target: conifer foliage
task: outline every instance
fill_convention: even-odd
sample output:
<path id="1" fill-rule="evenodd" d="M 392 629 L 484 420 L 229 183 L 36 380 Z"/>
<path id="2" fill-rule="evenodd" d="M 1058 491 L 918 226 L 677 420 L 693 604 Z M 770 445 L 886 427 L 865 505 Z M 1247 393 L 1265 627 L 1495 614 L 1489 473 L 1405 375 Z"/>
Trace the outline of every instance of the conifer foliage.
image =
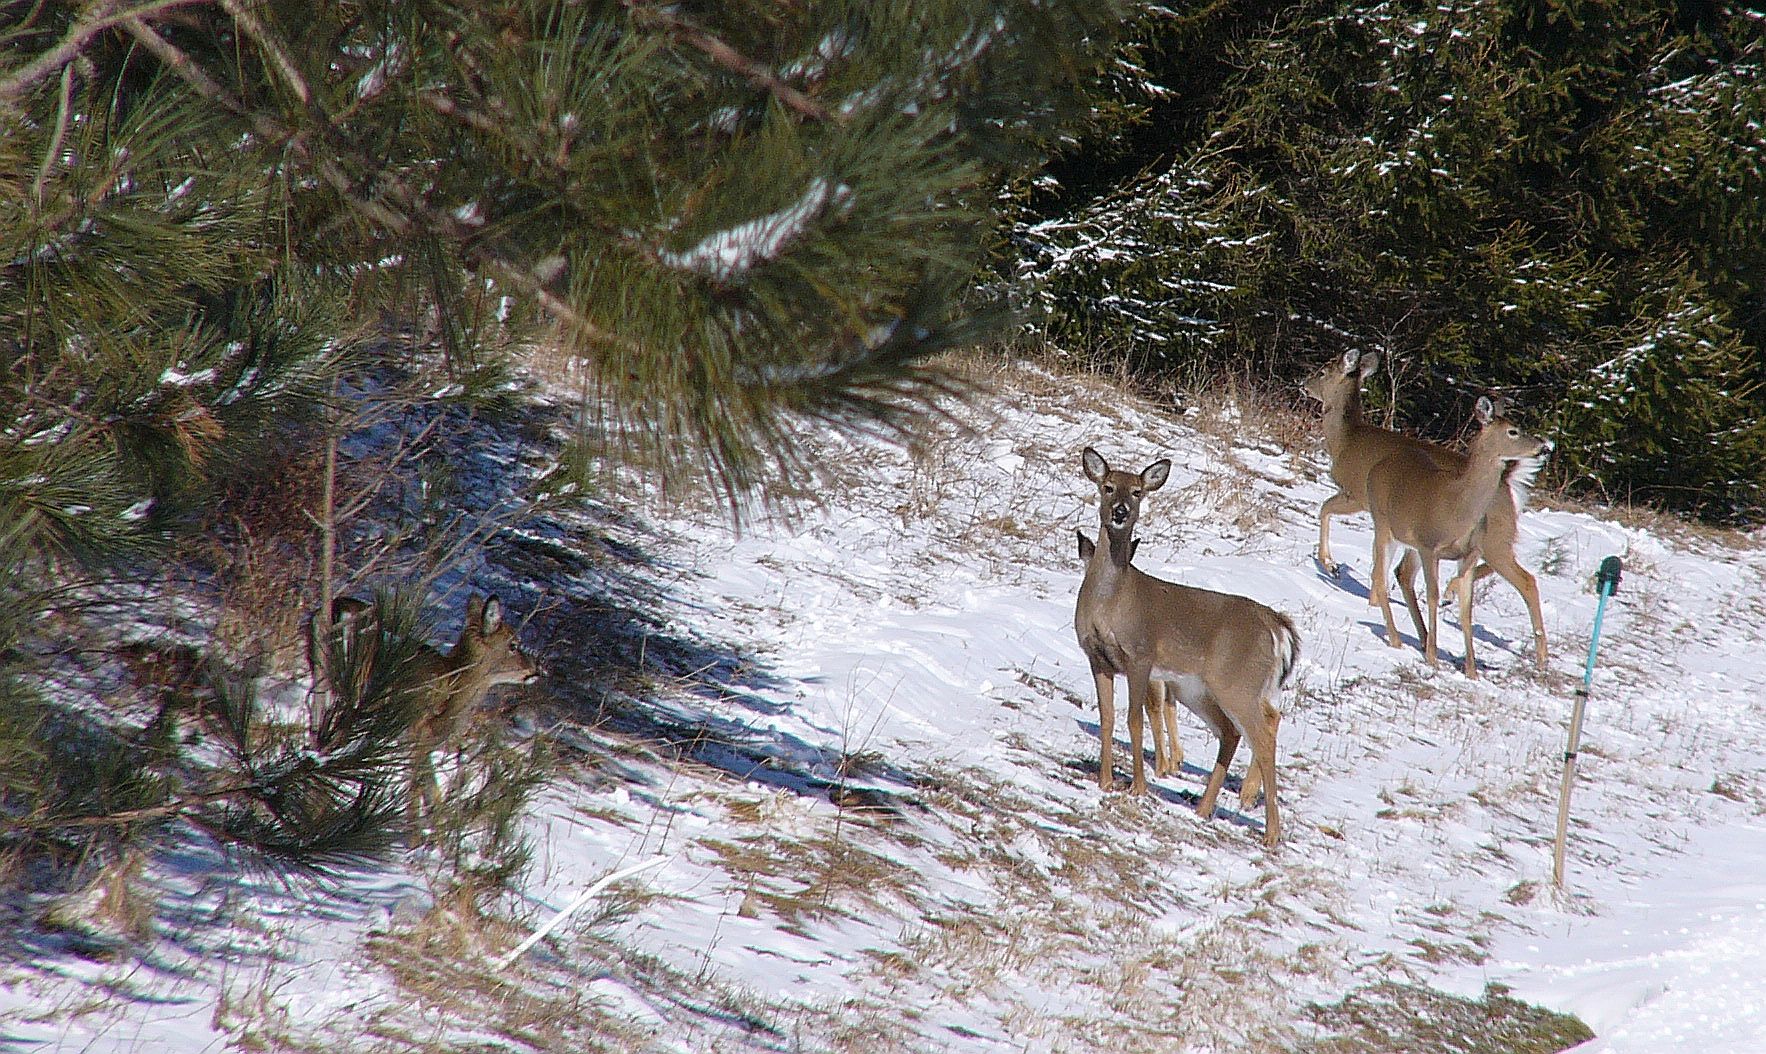
<path id="1" fill-rule="evenodd" d="M 1045 275 L 1050 324 L 1062 340 L 1113 341 L 1136 362 L 1157 369 L 1227 368 L 1292 379 L 1347 346 L 1382 349 L 1394 366 L 1402 420 L 1439 435 L 1457 431 L 1476 392 L 1515 395 L 1529 418 L 1561 439 L 1553 462 L 1568 481 L 1596 494 L 1649 499 L 1723 519 L 1757 519 L 1766 509 L 1766 363 L 1766 18 L 1739 6 L 1628 0 L 1484 0 L 1458 5 L 1308 3 L 1278 10 L 1245 0 L 1163 23 L 1150 73 L 1186 89 L 1136 134 L 1135 177 L 1098 189 L 1078 170 L 1067 181 L 1078 191 L 1020 229 L 1029 271 Z"/>
<path id="2" fill-rule="evenodd" d="M 577 368 L 597 450 L 641 455 L 679 479 L 711 477 L 735 504 L 795 461 L 804 421 L 899 430 L 948 384 L 928 358 L 988 333 L 1004 316 L 969 295 L 1007 184 L 1088 120 L 1129 1 L 965 0 L 667 3 L 644 0 L 399 0 L 46 0 L 4 6 L 0 42 L 0 696 L 33 700 L 42 722 L 15 720 L 0 741 L 0 804 L 18 837 L 119 812 L 157 822 L 225 813 L 203 827 L 269 851 L 312 857 L 386 844 L 373 826 L 392 811 L 374 782 L 378 746 L 315 755 L 257 738 L 254 686 L 220 674 L 179 683 L 212 703 L 242 782 L 193 777 L 166 722 L 98 717 L 93 684 L 39 692 L 54 661 L 43 624 L 78 588 L 114 574 L 146 579 L 218 485 L 258 470 L 301 422 L 321 418 L 341 372 L 371 370 L 438 347 L 463 376 L 533 348 L 558 348 Z M 58 742 L 62 764 L 100 745 L 119 761 L 108 791 L 64 793 L 33 777 Z M 435 342 L 385 341 L 389 318 Z"/>

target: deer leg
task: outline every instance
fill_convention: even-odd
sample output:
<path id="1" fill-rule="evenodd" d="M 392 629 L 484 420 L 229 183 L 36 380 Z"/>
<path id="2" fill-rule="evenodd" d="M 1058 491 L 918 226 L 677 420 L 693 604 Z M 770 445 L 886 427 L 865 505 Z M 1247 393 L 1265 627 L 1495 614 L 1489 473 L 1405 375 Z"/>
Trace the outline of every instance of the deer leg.
<path id="1" fill-rule="evenodd" d="M 1468 679 L 1477 679 L 1474 651 L 1474 635 L 1472 615 L 1472 592 L 1476 577 L 1475 570 L 1478 554 L 1475 550 L 1460 561 L 1460 572 L 1455 579 L 1458 584 L 1459 615 L 1462 625 L 1464 649 L 1464 670 Z"/>
<path id="2" fill-rule="evenodd" d="M 1205 819 L 1213 815 L 1217 798 L 1226 778 L 1228 767 L 1237 749 L 1240 737 L 1238 730 L 1216 701 L 1212 701 L 1207 716 L 1218 738 L 1219 746 L 1215 765 L 1211 773 L 1202 798 L 1197 807 L 1198 815 Z"/>
<path id="3" fill-rule="evenodd" d="M 1242 809 L 1249 810 L 1255 805 L 1257 796 L 1264 783 L 1262 768 L 1256 763 L 1254 751 L 1253 760 L 1241 785 L 1240 801 Z M 1274 743 L 1280 720 L 1280 712 L 1266 702 L 1262 705 L 1264 722 L 1268 729 L 1270 741 Z"/>
<path id="4" fill-rule="evenodd" d="M 1130 793 L 1134 795 L 1146 795 L 1147 791 L 1144 753 L 1144 717 L 1150 691 L 1150 670 L 1130 670 L 1127 674 L 1129 693 L 1129 708 L 1128 721 L 1132 758 L 1132 775 Z"/>
<path id="5" fill-rule="evenodd" d="M 433 805 L 435 778 L 431 753 L 425 744 L 417 743 L 413 748 L 406 806 L 407 823 L 413 832 L 420 830 L 425 817 L 434 813 Z"/>
<path id="6" fill-rule="evenodd" d="M 1382 610 L 1387 632 L 1387 643 L 1394 648 L 1404 647 L 1391 612 L 1389 592 L 1386 584 L 1389 553 L 1392 542 L 1391 530 L 1376 521 L 1373 559 L 1374 567 L 1369 593 L 1369 604 Z"/>
<path id="7" fill-rule="evenodd" d="M 1339 492 L 1321 504 L 1319 538 L 1316 557 L 1328 574 L 1335 578 L 1341 570 L 1331 557 L 1329 547 L 1330 518 L 1335 515 L 1347 516 L 1362 511 L 1364 507 L 1345 493 Z"/>
<path id="8" fill-rule="evenodd" d="M 1547 662 L 1547 644 L 1536 578 L 1514 559 L 1512 552 L 1502 552 L 1499 546 L 1484 554 L 1485 563 L 1479 569 L 1479 576 L 1493 570 L 1512 584 L 1521 595 L 1527 606 L 1533 627 L 1536 665 L 1540 669 L 1545 669 Z"/>
<path id="9" fill-rule="evenodd" d="M 1101 790 L 1109 791 L 1114 790 L 1113 760 L 1114 708 L 1114 674 L 1108 671 L 1094 670 L 1094 679 L 1099 705 L 1099 730 L 1100 740 L 1099 785 Z"/>
<path id="10" fill-rule="evenodd" d="M 1396 577 L 1420 641 L 1426 640 L 1426 630 L 1415 590 L 1415 576 L 1419 568 L 1420 559 L 1414 550 L 1406 549 L 1397 566 Z"/>
<path id="11" fill-rule="evenodd" d="M 1168 764 L 1167 775 L 1180 773 L 1185 759 L 1178 732 L 1177 703 L 1172 697 L 1172 685 L 1162 685 L 1163 693 L 1166 732 L 1168 740 L 1167 752 Z"/>
<path id="12" fill-rule="evenodd" d="M 1424 652 L 1427 663 L 1432 667 L 1438 664 L 1438 628 L 1440 592 L 1438 553 L 1432 550 L 1427 553 L 1418 553 L 1422 562 L 1427 595 L 1429 614 L 1429 629 L 1425 643 Z"/>
<path id="13" fill-rule="evenodd" d="M 1165 734 L 1165 721 L 1164 703 L 1165 687 L 1162 681 L 1154 680 L 1149 684 L 1148 717 L 1151 729 L 1155 759 L 1154 768 L 1155 777 L 1162 777 L 1168 773 L 1168 758 Z"/>
<path id="14" fill-rule="evenodd" d="M 1273 848 L 1280 839 L 1280 823 L 1278 811 L 1275 756 L 1277 720 L 1274 709 L 1260 699 L 1261 706 L 1252 707 L 1262 711 L 1258 716 L 1261 720 L 1253 720 L 1245 730 L 1245 736 L 1250 740 L 1252 756 L 1252 770 L 1260 773 L 1265 797 L 1265 824 L 1264 845 Z"/>
<path id="15" fill-rule="evenodd" d="M 1148 711 L 1154 740 L 1155 758 L 1155 774 L 1161 777 L 1181 773 L 1184 757 L 1177 727 L 1177 705 L 1171 694 L 1175 689 L 1170 683 L 1154 679 L 1150 685 Z"/>

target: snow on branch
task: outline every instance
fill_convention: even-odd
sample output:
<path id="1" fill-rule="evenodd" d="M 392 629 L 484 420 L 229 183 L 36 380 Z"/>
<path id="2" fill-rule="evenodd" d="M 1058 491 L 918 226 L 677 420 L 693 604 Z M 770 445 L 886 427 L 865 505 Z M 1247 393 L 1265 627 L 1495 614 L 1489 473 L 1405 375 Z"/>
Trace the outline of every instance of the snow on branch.
<path id="1" fill-rule="evenodd" d="M 817 220 L 830 211 L 842 211 L 850 205 L 854 192 L 844 184 L 834 185 L 817 176 L 798 201 L 783 209 L 710 235 L 693 247 L 682 252 L 662 250 L 657 257 L 669 266 L 703 273 L 719 281 L 728 281 L 760 264 L 776 259 Z"/>

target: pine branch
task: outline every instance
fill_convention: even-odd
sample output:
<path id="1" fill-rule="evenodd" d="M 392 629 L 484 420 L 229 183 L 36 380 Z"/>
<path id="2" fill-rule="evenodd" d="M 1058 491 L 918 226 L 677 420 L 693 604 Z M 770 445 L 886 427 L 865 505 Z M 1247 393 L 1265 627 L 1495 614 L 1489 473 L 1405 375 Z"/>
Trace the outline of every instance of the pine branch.
<path id="1" fill-rule="evenodd" d="M 800 91 L 786 83 L 765 65 L 743 55 L 730 45 L 678 14 L 674 7 L 653 7 L 636 0 L 622 0 L 639 27 L 663 29 L 675 38 L 701 51 L 716 64 L 749 80 L 752 84 L 769 92 L 784 105 L 803 116 L 820 122 L 843 121 Z"/>
<path id="2" fill-rule="evenodd" d="M 118 0 L 102 0 L 90 8 L 81 19 L 77 20 L 57 45 L 0 82 L 0 102 L 13 100 L 21 96 L 38 81 L 52 74 L 78 57 L 96 36 L 117 26 L 174 9 L 208 2 L 208 0 L 158 0 L 121 11 L 116 10 Z"/>
<path id="3" fill-rule="evenodd" d="M 74 65 L 70 63 L 63 68 L 61 80 L 60 96 L 56 123 L 47 149 L 32 188 L 32 200 L 35 207 L 40 210 L 42 205 L 45 186 L 61 153 L 69 122 L 73 90 Z"/>
<path id="4" fill-rule="evenodd" d="M 146 821 L 177 817 L 194 809 L 259 792 L 259 785 L 255 780 L 237 783 L 214 790 L 185 796 L 168 803 L 100 815 L 65 818 L 45 818 L 17 821 L 8 826 L 13 830 L 45 831 L 57 829 L 126 826 Z"/>
<path id="5" fill-rule="evenodd" d="M 578 335 L 592 343 L 612 343 L 630 346 L 630 341 L 590 321 L 547 288 L 546 281 L 532 270 L 474 243 L 476 231 L 459 218 L 428 205 L 403 180 L 390 176 L 381 179 L 382 194 L 379 198 L 361 195 L 333 156 L 350 156 L 366 168 L 371 166 L 326 119 L 320 127 L 332 156 L 316 155 L 305 138 L 271 116 L 251 108 L 209 76 L 196 62 L 137 18 L 125 24 L 130 33 L 198 93 L 247 121 L 268 140 L 285 142 L 290 149 L 313 165 L 345 202 L 370 219 L 405 237 L 420 231 L 471 247 L 466 257 L 535 300 Z"/>

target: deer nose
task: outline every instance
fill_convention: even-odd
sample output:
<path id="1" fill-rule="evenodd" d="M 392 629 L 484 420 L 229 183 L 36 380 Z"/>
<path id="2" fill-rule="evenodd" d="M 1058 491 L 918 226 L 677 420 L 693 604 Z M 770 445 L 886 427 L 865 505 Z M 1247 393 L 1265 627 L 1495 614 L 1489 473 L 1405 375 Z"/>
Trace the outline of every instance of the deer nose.
<path id="1" fill-rule="evenodd" d="M 1113 524 L 1118 526 L 1127 521 L 1129 514 L 1129 510 L 1126 502 L 1118 502 L 1113 505 L 1111 511 L 1111 519 Z"/>

